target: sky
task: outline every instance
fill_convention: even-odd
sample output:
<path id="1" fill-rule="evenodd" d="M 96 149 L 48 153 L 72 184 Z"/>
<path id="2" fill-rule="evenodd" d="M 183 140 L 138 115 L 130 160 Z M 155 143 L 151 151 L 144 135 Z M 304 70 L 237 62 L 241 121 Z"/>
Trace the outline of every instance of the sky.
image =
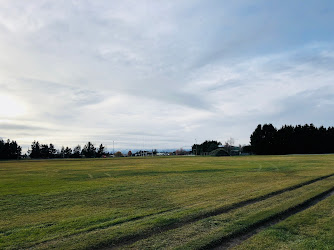
<path id="1" fill-rule="evenodd" d="M 103 0 L 96 1 L 74 0 L 36 0 L 32 1 L 0 0 L 0 138 L 18 141 L 25 152 L 33 140 L 37 140 L 41 143 L 53 143 L 57 147 L 83 145 L 89 141 L 97 145 L 103 143 L 110 151 L 113 146 L 118 149 L 149 149 L 188 148 L 205 140 L 217 140 L 223 143 L 232 137 L 237 144 L 248 144 L 250 136 L 258 124 L 271 123 L 278 128 L 286 123 L 292 125 L 312 123 L 316 126 L 334 126 L 334 0 L 300 0 L 241 0 L 231 1 L 219 0 L 123 1 Z"/>

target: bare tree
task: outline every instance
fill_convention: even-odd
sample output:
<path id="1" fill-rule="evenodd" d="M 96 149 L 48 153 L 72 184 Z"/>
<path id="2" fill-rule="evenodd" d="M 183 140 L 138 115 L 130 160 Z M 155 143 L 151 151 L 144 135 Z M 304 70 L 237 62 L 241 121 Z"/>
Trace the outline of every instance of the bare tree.
<path id="1" fill-rule="evenodd" d="M 230 154 L 231 154 L 231 151 L 235 141 L 231 136 L 226 142 L 225 140 L 225 143 L 224 147 L 226 151 Z"/>

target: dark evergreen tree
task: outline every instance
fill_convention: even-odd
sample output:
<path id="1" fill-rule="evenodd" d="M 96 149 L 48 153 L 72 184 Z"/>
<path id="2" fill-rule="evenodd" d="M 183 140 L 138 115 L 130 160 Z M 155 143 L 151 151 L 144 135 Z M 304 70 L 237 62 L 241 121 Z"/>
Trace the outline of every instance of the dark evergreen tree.
<path id="1" fill-rule="evenodd" d="M 88 142 L 84 147 L 82 150 L 82 154 L 86 156 L 84 157 L 90 158 L 94 158 L 96 155 L 96 149 L 92 143 L 90 142 Z"/>
<path id="2" fill-rule="evenodd" d="M 104 144 L 100 144 L 99 148 L 98 148 L 96 153 L 96 157 L 103 157 L 101 156 L 105 155 L 105 146 L 102 145 Z"/>
<path id="3" fill-rule="evenodd" d="M 72 149 L 68 147 L 67 146 L 64 150 L 64 156 L 65 158 L 69 158 L 72 157 Z"/>
<path id="4" fill-rule="evenodd" d="M 40 158 L 49 158 L 49 146 L 46 144 L 41 144 L 40 149 Z"/>
<path id="5" fill-rule="evenodd" d="M 48 157 L 51 158 L 55 158 L 57 154 L 57 151 L 52 143 L 50 143 L 48 149 L 49 147 Z"/>
<path id="6" fill-rule="evenodd" d="M 11 141 L 10 146 L 10 159 L 19 159 L 21 157 L 21 153 L 22 149 L 17 143 L 16 141 Z"/>
<path id="7" fill-rule="evenodd" d="M 80 158 L 81 156 L 81 147 L 82 146 L 78 145 L 73 149 L 72 157 L 75 158 Z"/>
<path id="8" fill-rule="evenodd" d="M 34 141 L 31 146 L 31 150 L 29 150 L 30 156 L 32 158 L 41 158 L 41 151 L 39 142 Z"/>
<path id="9" fill-rule="evenodd" d="M 17 143 L 16 141 L 10 141 L 8 138 L 7 142 L 4 142 L 1 138 L 0 143 L 0 159 L 19 159 L 21 156 L 21 148 Z"/>
<path id="10" fill-rule="evenodd" d="M 259 124 L 255 130 L 250 137 L 250 142 L 252 149 L 255 154 L 263 154 L 264 152 L 264 141 L 262 140 L 263 134 L 262 129 L 262 125 Z"/>

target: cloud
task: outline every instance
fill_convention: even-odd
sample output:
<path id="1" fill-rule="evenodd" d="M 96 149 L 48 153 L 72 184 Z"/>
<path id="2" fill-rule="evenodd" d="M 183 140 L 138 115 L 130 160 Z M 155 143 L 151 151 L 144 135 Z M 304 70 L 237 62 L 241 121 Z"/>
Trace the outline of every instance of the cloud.
<path id="1" fill-rule="evenodd" d="M 0 114 L 1 133 L 28 145 L 33 140 L 41 140 L 45 143 L 54 142 L 57 146 L 83 144 L 88 140 L 109 145 L 114 141 L 119 141 L 119 147 L 129 148 L 133 145 L 162 148 L 170 148 L 193 144 L 194 140 L 217 139 L 223 141 L 233 136 L 237 143 L 248 143 L 250 135 L 258 123 L 277 122 L 273 125 L 322 121 L 325 125 L 333 122 L 324 115 L 333 107 L 325 93 L 331 98 L 334 61 L 334 50 L 332 37 L 333 7 L 332 1 L 306 1 L 302 3 L 287 1 L 276 2 L 260 1 L 214 2 L 190 1 L 165 2 L 159 1 L 58 1 L 39 1 L 30 2 L 13 1 L 3 2 L 0 11 L 0 48 L 3 52 L 0 58 L 0 82 L 1 94 L 14 101 L 22 111 L 11 117 Z M 322 103 L 321 111 L 310 104 Z M 290 106 L 298 107 L 300 112 L 291 111 Z"/>
<path id="2" fill-rule="evenodd" d="M 14 131 L 21 130 L 25 131 L 28 130 L 32 130 L 34 131 L 39 130 L 37 131 L 45 130 L 49 130 L 49 128 L 45 128 L 34 126 L 25 125 L 19 124 L 1 123 L 0 124 L 1 130 L 6 130 L 4 131 L 11 130 L 16 130 Z"/>
<path id="3" fill-rule="evenodd" d="M 333 126 L 334 119 L 328 115 L 329 110 L 334 109 L 334 90 L 333 86 L 329 86 L 321 88 L 314 90 L 310 90 L 304 91 L 293 96 L 288 97 L 284 100 L 281 101 L 282 108 L 281 115 L 277 120 L 282 124 L 282 121 L 287 120 L 293 121 L 294 124 L 299 124 L 312 123 L 318 126 Z"/>

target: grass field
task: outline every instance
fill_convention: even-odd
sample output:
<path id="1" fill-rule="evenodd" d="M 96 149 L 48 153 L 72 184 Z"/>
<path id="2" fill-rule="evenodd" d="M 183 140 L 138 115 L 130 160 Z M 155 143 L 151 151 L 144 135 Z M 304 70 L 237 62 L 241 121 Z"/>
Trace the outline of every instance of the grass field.
<path id="1" fill-rule="evenodd" d="M 317 205 L 291 217 L 280 223 L 262 232 L 246 241 L 236 249 L 269 249 L 267 248 L 276 249 L 334 249 L 334 195 L 317 204 Z"/>
<path id="2" fill-rule="evenodd" d="M 307 155 L 303 156 L 195 157 L 116 158 L 112 159 L 49 160 L 5 161 L 0 163 L 0 249 L 32 248 L 37 249 L 55 248 L 60 249 L 113 248 L 154 249 L 161 248 L 198 249 L 209 248 L 219 245 L 222 238 L 235 235 L 263 220 L 297 206 L 305 201 L 334 187 L 334 167 L 334 155 Z M 333 205 L 334 199 L 332 195 L 312 207 L 292 216 L 248 239 L 237 247 L 243 249 L 271 248 L 312 249 L 316 245 L 329 249 L 334 243 L 330 235 L 334 235 Z"/>

